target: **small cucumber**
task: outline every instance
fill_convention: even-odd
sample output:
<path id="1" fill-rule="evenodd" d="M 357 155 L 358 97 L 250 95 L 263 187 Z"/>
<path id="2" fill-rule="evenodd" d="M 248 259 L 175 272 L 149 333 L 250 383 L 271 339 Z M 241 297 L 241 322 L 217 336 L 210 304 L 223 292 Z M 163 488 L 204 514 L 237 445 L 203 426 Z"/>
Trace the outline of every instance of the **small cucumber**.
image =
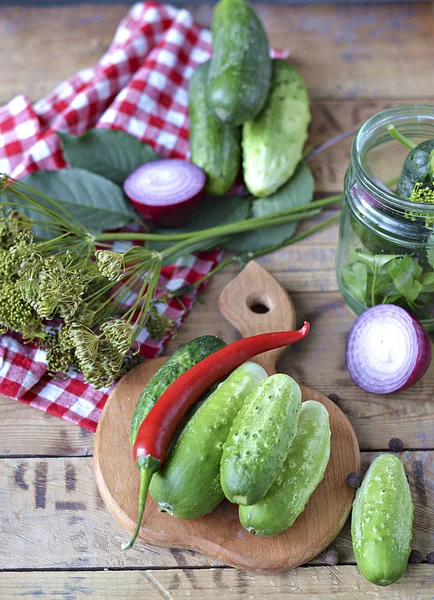
<path id="1" fill-rule="evenodd" d="M 304 144 L 307 138 L 308 127 L 310 120 L 309 98 L 305 84 L 297 69 L 286 61 L 275 59 L 272 63 L 272 78 L 270 91 L 263 110 L 255 118 L 244 123 L 242 137 L 244 177 L 246 185 L 250 192 L 257 197 L 269 196 L 291 178 L 302 157 Z"/>
<path id="2" fill-rule="evenodd" d="M 164 392 L 180 375 L 199 362 L 208 356 L 227 345 L 220 338 L 208 335 L 199 337 L 187 343 L 180 348 L 159 368 L 155 374 L 149 381 L 141 395 L 136 405 L 132 420 L 130 431 L 130 442 L 133 447 L 138 430 L 141 424 L 154 405 Z"/>
<path id="3" fill-rule="evenodd" d="M 191 161 L 202 169 L 206 175 L 206 182 L 205 191 L 210 194 L 222 195 L 230 189 L 234 182 L 240 169 L 241 151 L 240 128 L 229 123 L 223 123 L 207 105 L 206 94 L 207 83 L 210 60 L 196 68 L 191 79 L 189 89 L 189 99 L 190 141 Z"/>
<path id="4" fill-rule="evenodd" d="M 353 504 L 351 533 L 354 552 L 359 569 L 367 580 L 377 585 L 386 586 L 399 579 L 405 571 L 410 553 L 410 545 L 412 536 L 413 506 L 410 488 L 401 462 L 394 454 L 382 454 L 375 459 L 369 468 L 357 493 Z"/>
<path id="5" fill-rule="evenodd" d="M 301 406 L 301 392 L 297 383 L 289 375 L 277 374 L 266 379 L 250 394 L 235 419 L 223 448 L 221 464 L 221 483 L 225 495 L 232 503 L 250 505 L 259 501 L 271 486 L 281 469 L 295 435 Z"/>
<path id="6" fill-rule="evenodd" d="M 296 435 L 280 473 L 264 497 L 257 503 L 251 506 L 239 506 L 239 515 L 241 523 L 249 532 L 264 536 L 274 535 L 280 533 L 292 525 L 305 508 L 309 499 L 323 478 L 330 456 L 330 435 L 329 416 L 327 410 L 321 403 L 314 401 L 307 401 L 302 404 Z"/>
<path id="7" fill-rule="evenodd" d="M 409 198 L 416 184 L 419 183 L 422 188 L 427 188 L 432 190 L 434 186 L 434 140 L 425 140 L 412 149 L 405 160 L 401 174 L 397 187 L 397 194 L 403 197 Z"/>
<path id="8" fill-rule="evenodd" d="M 209 513 L 225 498 L 220 483 L 220 462 L 224 444 L 233 421 L 247 396 L 267 377 L 266 371 L 254 362 L 246 362 L 238 368 L 208 396 L 186 424 L 162 469 L 153 476 L 150 486 L 150 493 L 160 509 L 178 518 L 185 519 L 192 519 Z"/>
<path id="9" fill-rule="evenodd" d="M 222 121 L 238 125 L 255 117 L 263 107 L 269 90 L 271 75 L 271 60 L 269 56 L 269 46 L 266 33 L 260 20 L 253 7 L 243 0 L 220 0 L 214 9 L 212 27 L 213 54 L 208 79 L 208 105 Z"/>

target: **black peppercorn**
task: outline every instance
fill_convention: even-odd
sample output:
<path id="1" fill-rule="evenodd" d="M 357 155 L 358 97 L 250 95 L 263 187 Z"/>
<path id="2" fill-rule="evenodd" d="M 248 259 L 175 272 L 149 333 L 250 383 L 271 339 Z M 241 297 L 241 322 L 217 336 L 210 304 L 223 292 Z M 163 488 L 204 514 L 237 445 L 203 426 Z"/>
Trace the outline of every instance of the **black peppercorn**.
<path id="1" fill-rule="evenodd" d="M 388 446 L 389 448 L 392 452 L 402 452 L 403 448 L 403 443 L 401 439 L 397 438 L 392 438 L 389 442 Z"/>
<path id="2" fill-rule="evenodd" d="M 352 472 L 347 476 L 346 481 L 347 485 L 351 487 L 356 489 L 356 488 L 360 487 L 361 481 L 361 476 L 359 472 Z"/>
<path id="3" fill-rule="evenodd" d="M 335 393 L 330 393 L 327 397 L 335 403 L 338 403 L 339 401 L 339 396 Z"/>
<path id="4" fill-rule="evenodd" d="M 326 552 L 325 556 L 324 561 L 327 565 L 333 566 L 337 565 L 339 561 L 339 557 L 338 553 L 336 549 L 331 549 Z"/>
<path id="5" fill-rule="evenodd" d="M 430 552 L 427 556 L 427 562 L 430 564 L 434 564 L 434 552 Z"/>
<path id="6" fill-rule="evenodd" d="M 408 562 L 411 563 L 417 564 L 422 562 L 423 558 L 423 557 L 422 553 L 418 550 L 411 550 L 411 551 Z"/>

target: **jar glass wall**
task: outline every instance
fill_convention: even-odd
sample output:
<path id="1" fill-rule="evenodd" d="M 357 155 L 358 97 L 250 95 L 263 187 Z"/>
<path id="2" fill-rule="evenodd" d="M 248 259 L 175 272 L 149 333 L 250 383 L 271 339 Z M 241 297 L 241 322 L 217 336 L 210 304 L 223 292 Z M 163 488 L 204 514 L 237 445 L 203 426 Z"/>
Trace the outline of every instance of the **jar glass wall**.
<path id="1" fill-rule="evenodd" d="M 336 269 L 338 284 L 344 299 L 351 309 L 358 314 L 370 306 L 382 303 L 392 303 L 403 307 L 421 320 L 426 329 L 434 331 L 434 204 L 417 203 L 397 196 L 393 191 L 409 149 L 401 145 L 390 136 L 387 127 L 392 124 L 405 136 L 417 144 L 428 139 L 434 139 L 434 105 L 405 105 L 384 110 L 367 121 L 359 131 L 353 142 L 351 162 L 345 177 L 343 206 L 340 227 L 339 243 L 336 255 Z"/>

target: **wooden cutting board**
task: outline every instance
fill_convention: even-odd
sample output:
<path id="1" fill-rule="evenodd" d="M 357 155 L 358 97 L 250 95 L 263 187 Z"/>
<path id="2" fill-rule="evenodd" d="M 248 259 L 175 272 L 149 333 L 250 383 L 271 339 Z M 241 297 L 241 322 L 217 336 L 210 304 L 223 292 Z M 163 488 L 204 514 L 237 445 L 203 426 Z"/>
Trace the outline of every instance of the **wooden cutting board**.
<path id="1" fill-rule="evenodd" d="M 238 568 L 259 571 L 276 571 L 295 567 L 308 561 L 325 549 L 341 531 L 350 511 L 355 491 L 345 484 L 346 476 L 351 472 L 360 470 L 360 457 L 357 439 L 349 421 L 340 409 L 324 395 L 301 384 L 303 400 L 315 399 L 324 404 L 329 413 L 331 430 L 331 457 L 323 480 L 292 527 L 279 535 L 265 538 L 249 534 L 239 523 L 237 507 L 224 500 L 210 515 L 188 521 L 180 520 L 158 511 L 157 507 L 149 494 L 139 537 L 144 543 L 195 550 Z M 96 481 L 103 500 L 117 521 L 126 530 L 125 541 L 131 534 L 135 525 L 139 487 L 139 472 L 133 463 L 129 439 L 129 428 L 136 401 L 150 378 L 167 358 L 157 358 L 137 367 L 122 378 L 110 396 L 103 411 L 96 434 L 94 458 L 94 469 Z M 221 312 L 244 336 L 295 328 L 295 311 L 289 296 L 273 276 L 253 260 L 222 292 L 219 302 Z M 283 350 L 278 349 L 259 356 L 255 360 L 264 367 L 270 376 L 276 372 L 275 366 Z M 312 356 L 312 368 L 316 368 Z"/>

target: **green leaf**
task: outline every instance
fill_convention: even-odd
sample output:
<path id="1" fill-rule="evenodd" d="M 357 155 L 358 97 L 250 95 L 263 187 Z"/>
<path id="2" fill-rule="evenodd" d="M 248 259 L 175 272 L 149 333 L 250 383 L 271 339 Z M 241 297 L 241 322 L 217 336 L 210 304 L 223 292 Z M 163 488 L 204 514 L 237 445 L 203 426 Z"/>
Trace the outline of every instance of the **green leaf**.
<path id="1" fill-rule="evenodd" d="M 313 198 L 314 186 L 314 181 L 311 170 L 302 162 L 293 177 L 276 192 L 268 197 L 254 200 L 252 204 L 252 217 L 261 217 L 295 207 L 300 207 L 309 204 Z M 273 244 L 278 244 L 291 237 L 297 229 L 297 222 L 291 222 L 284 225 L 263 228 L 231 238 L 224 248 L 238 252 L 246 252 L 259 250 Z"/>
<path id="2" fill-rule="evenodd" d="M 116 184 L 122 185 L 126 177 L 138 167 L 145 163 L 159 159 L 159 155 L 147 144 L 142 142 L 135 137 L 123 131 L 102 128 L 98 129 L 92 129 L 80 136 L 57 132 L 62 142 L 65 158 L 72 167 L 81 168 L 102 176 Z"/>
<path id="3" fill-rule="evenodd" d="M 390 254 L 381 254 L 373 255 L 368 252 L 357 249 L 352 249 L 352 255 L 354 260 L 362 262 L 371 268 L 371 270 L 379 273 L 384 272 L 384 267 L 390 262 L 400 257 L 400 255 Z"/>
<path id="4" fill-rule="evenodd" d="M 186 225 L 178 228 L 162 229 L 156 230 L 156 233 L 172 234 L 179 233 L 186 233 L 234 223 L 238 221 L 242 221 L 248 218 L 250 207 L 250 202 L 245 198 L 225 196 L 206 198 L 200 202 L 195 212 Z M 199 250 L 205 250 L 214 247 L 221 247 L 220 244 L 230 239 L 228 236 L 196 242 L 190 251 L 185 251 L 180 255 L 184 255 Z M 167 248 L 177 242 L 160 242 L 150 241 L 147 246 L 160 251 Z"/>
<path id="5" fill-rule="evenodd" d="M 66 169 L 57 171 L 39 171 L 32 173 L 21 180 L 23 182 L 55 200 L 65 209 L 84 227 L 90 230 L 100 231 L 106 229 L 112 229 L 124 226 L 136 219 L 136 213 L 124 195 L 121 189 L 110 181 L 100 176 L 81 169 Z M 26 212 L 33 218 L 41 220 L 43 218 L 30 209 Z M 43 205 L 43 199 L 39 196 L 33 195 Z M 43 237 L 47 237 L 46 233 Z"/>
<path id="6" fill-rule="evenodd" d="M 341 274 L 344 284 L 350 294 L 362 304 L 366 304 L 366 297 L 368 278 L 368 270 L 366 264 L 358 261 L 343 268 Z"/>
<path id="7" fill-rule="evenodd" d="M 422 289 L 422 285 L 418 280 L 419 275 L 420 277 L 422 271 L 417 261 L 407 254 L 403 258 L 398 258 L 390 263 L 387 268 L 389 273 L 398 292 L 409 302 L 414 302 L 418 296 Z"/>

